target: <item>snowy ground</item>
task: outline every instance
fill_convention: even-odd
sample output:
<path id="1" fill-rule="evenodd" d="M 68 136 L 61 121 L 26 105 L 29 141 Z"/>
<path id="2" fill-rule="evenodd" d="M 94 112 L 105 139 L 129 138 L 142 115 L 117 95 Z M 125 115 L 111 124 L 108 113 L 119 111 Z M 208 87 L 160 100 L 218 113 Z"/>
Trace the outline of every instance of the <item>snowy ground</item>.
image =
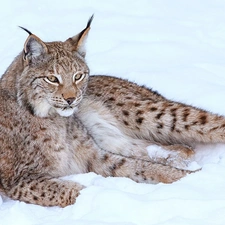
<path id="1" fill-rule="evenodd" d="M 95 16 L 87 45 L 87 61 L 93 74 L 108 74 L 130 79 L 153 88 L 171 99 L 195 105 L 213 112 L 225 115 L 224 99 L 225 93 L 225 0 L 175 0 L 171 1 L 163 0 L 115 0 L 107 1 L 101 0 L 81 1 L 65 0 L 45 1 L 16 0 L 6 1 L 1 0 L 0 15 L 0 27 L 1 31 L 0 40 L 0 73 L 2 74 L 15 56 L 21 51 L 27 34 L 18 28 L 18 25 L 26 27 L 45 41 L 64 40 L 74 35 L 84 28 L 89 17 L 95 12 Z M 82 191 L 75 204 L 63 209 L 57 207 L 47 208 L 8 199 L 0 198 L 0 225 L 75 225 L 173 225 L 225 225 L 225 145 L 219 144 L 206 146 L 198 146 L 196 155 L 196 159 L 202 167 L 202 171 L 188 176 L 177 182 L 169 185 L 161 184 L 154 185 L 138 184 L 126 178 L 104 178 L 93 173 L 70 176 L 69 179 L 76 180 L 88 186 Z"/>

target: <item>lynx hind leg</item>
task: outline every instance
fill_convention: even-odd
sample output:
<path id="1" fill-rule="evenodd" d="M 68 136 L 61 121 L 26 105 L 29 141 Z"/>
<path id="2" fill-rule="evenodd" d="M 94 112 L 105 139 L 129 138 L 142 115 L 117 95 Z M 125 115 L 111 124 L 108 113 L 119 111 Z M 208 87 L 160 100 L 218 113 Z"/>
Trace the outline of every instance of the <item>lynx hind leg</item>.
<path id="1" fill-rule="evenodd" d="M 148 154 L 151 160 L 155 161 L 156 163 L 160 163 L 166 165 L 180 169 L 188 170 L 192 171 L 196 171 L 200 169 L 200 166 L 194 160 L 194 152 L 192 148 L 191 147 L 178 144 L 174 144 L 176 145 L 151 145 L 147 147 Z"/>
<path id="2" fill-rule="evenodd" d="M 27 203 L 35 204 L 43 206 L 56 206 L 65 207 L 69 205 L 74 204 L 79 193 L 83 188 L 83 186 L 74 182 L 69 181 L 65 181 L 58 179 L 39 179 L 35 180 L 23 180 L 18 183 L 18 185 L 13 187 L 10 191 L 6 192 L 7 195 L 13 199 L 23 201 Z"/>

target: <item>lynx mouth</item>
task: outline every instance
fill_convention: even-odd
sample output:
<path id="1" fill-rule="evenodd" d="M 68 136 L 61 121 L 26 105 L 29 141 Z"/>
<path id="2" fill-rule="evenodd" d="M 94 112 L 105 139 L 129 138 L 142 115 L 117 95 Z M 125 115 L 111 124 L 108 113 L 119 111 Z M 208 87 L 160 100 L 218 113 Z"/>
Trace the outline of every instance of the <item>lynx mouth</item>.
<path id="1" fill-rule="evenodd" d="M 79 101 L 77 101 L 70 105 L 69 104 L 67 105 L 63 104 L 65 105 L 61 105 L 53 104 L 52 107 L 60 116 L 67 117 L 72 115 L 77 109 L 81 99 L 83 98 L 79 98 Z"/>
<path id="2" fill-rule="evenodd" d="M 63 108 L 55 108 L 56 112 L 61 116 L 64 117 L 68 117 L 72 115 L 74 113 L 75 109 L 76 108 L 70 107 L 65 107 Z"/>
<path id="3" fill-rule="evenodd" d="M 65 106 L 67 107 L 63 107 L 62 110 L 63 111 L 71 109 L 75 109 L 74 108 L 70 106 Z"/>

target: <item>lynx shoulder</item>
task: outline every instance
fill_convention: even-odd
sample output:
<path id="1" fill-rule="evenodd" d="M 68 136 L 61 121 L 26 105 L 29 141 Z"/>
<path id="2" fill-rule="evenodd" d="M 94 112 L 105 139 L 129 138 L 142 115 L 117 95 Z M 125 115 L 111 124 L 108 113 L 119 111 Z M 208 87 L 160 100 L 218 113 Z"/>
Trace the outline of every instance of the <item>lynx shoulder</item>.
<path id="1" fill-rule="evenodd" d="M 81 184 L 60 179 L 60 177 L 72 174 L 94 172 L 104 176 L 121 176 L 128 177 L 138 182 L 153 183 L 161 182 L 170 183 L 175 181 L 192 172 L 189 166 L 192 162 L 193 151 L 191 144 L 195 142 L 224 142 L 225 118 L 193 107 L 168 100 L 150 89 L 143 87 L 122 79 L 106 76 L 89 76 L 89 69 L 85 61 L 85 43 L 93 17 L 91 17 L 86 26 L 81 32 L 65 41 L 45 42 L 24 28 L 30 34 L 25 42 L 23 50 L 14 60 L 0 80 L 0 187 L 1 193 L 13 199 L 45 206 L 59 206 L 64 207 L 74 203 L 81 190 L 85 188 Z M 166 150 L 166 154 L 159 153 Z"/>

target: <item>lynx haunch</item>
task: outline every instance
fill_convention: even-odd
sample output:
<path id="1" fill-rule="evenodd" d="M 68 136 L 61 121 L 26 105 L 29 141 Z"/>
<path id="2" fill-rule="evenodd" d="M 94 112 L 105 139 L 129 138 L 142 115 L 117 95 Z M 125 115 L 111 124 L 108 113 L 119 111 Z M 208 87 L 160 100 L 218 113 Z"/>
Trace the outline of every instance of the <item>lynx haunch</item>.
<path id="1" fill-rule="evenodd" d="M 128 177 L 138 182 L 155 183 L 159 182 L 170 183 L 178 180 L 191 172 L 189 168 L 194 152 L 190 146 L 194 143 L 200 143 L 225 142 L 225 118 L 197 108 L 168 100 L 150 89 L 139 86 L 126 80 L 107 76 L 90 76 L 88 67 L 85 61 L 85 43 L 93 17 L 91 17 L 85 29 L 75 36 L 70 38 L 63 42 L 45 42 L 30 32 L 22 51 L 14 60 L 0 80 L 0 192 L 13 199 L 44 206 L 59 206 L 64 207 L 74 203 L 80 192 L 84 187 L 77 183 L 60 179 L 62 176 L 79 173 L 95 172 L 103 176 L 119 176 Z M 166 157 L 151 151 L 152 146 L 167 152 Z"/>

